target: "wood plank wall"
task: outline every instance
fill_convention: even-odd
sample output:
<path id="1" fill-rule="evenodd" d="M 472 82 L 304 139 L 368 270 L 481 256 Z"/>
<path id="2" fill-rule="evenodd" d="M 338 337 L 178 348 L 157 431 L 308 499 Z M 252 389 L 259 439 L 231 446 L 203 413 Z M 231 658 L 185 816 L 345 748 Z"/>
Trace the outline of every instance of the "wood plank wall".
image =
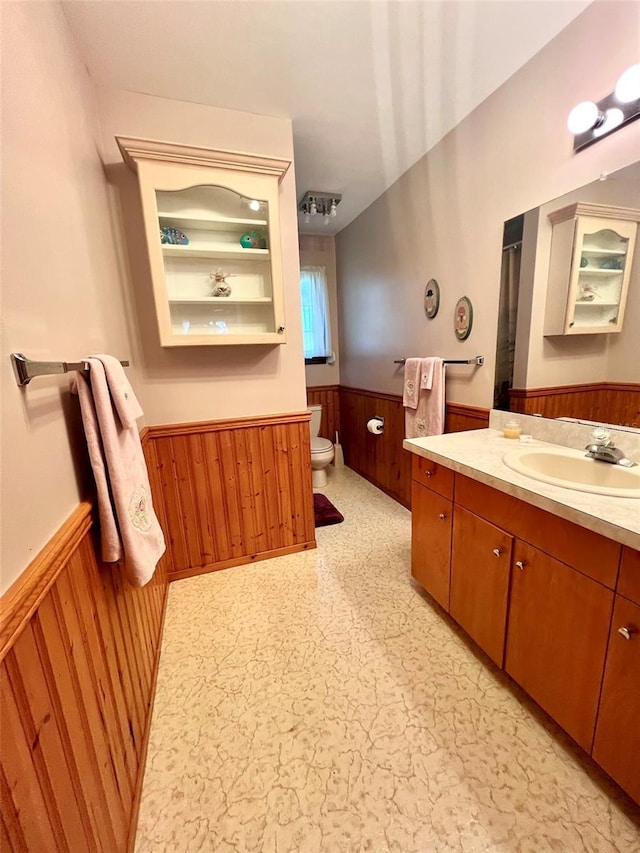
<path id="1" fill-rule="evenodd" d="M 410 508 L 411 492 L 411 455 L 401 447 L 405 433 L 404 420 L 404 410 L 401 397 L 339 386 L 341 435 L 346 465 L 368 480 L 405 506 Z M 455 404 L 447 404 L 445 432 L 451 432 L 488 427 L 489 410 Z M 377 437 L 366 430 L 366 421 L 377 415 L 385 418 L 385 427 L 383 435 Z"/>
<path id="2" fill-rule="evenodd" d="M 564 416 L 636 427 L 640 427 L 640 384 L 628 383 L 591 383 L 586 384 L 526 389 L 511 389 L 510 409 L 514 412 L 531 415 L 538 414 L 548 418 L 554 418 Z"/>
<path id="3" fill-rule="evenodd" d="M 3 851 L 107 851 L 117 853 L 131 848 L 136 825 L 159 654 L 167 585 L 165 557 L 150 582 L 140 590 L 127 585 L 118 566 L 102 564 L 97 554 L 91 504 L 83 503 L 3 597 L 0 624 L 0 685 L 2 738 L 0 746 L 0 783 L 2 812 L 0 846 Z"/>
<path id="4" fill-rule="evenodd" d="M 149 427 L 148 432 L 148 465 L 155 473 L 151 483 L 154 502 L 167 541 L 171 566 L 168 579 L 174 580 L 302 550 L 316 546 L 310 464 L 309 412 L 224 421 L 217 421 Z"/>
<path id="5" fill-rule="evenodd" d="M 322 415 L 319 435 L 329 439 L 334 443 L 336 431 L 340 432 L 340 405 L 339 386 L 336 385 L 332 386 L 320 386 L 312 387 L 307 389 L 307 405 L 322 405 Z"/>

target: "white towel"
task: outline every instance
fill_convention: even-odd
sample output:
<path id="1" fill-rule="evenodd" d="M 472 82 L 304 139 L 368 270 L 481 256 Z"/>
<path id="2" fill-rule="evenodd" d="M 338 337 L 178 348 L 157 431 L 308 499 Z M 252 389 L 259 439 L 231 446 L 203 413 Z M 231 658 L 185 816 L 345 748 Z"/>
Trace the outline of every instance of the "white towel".
<path id="1" fill-rule="evenodd" d="M 408 358 L 405 360 L 404 377 L 403 406 L 413 409 L 417 409 L 420 389 L 422 359 L 418 358 Z"/>
<path id="2" fill-rule="evenodd" d="M 434 369 L 435 365 L 442 360 L 434 357 L 426 357 L 421 360 L 421 375 L 420 390 L 431 390 L 433 381 Z"/>
<path id="3" fill-rule="evenodd" d="M 444 433 L 445 417 L 445 372 L 444 361 L 440 358 L 435 357 L 421 360 L 421 365 L 419 397 L 417 405 L 414 409 L 405 406 L 405 429 L 407 438 L 414 438 L 431 435 L 436 435 Z M 423 381 L 431 387 L 422 387 Z M 426 370 L 421 366 L 428 362 Z"/>
<path id="4" fill-rule="evenodd" d="M 165 549 L 164 537 L 153 509 L 148 474 L 136 422 L 142 411 L 119 361 L 111 356 L 101 355 L 88 358 L 90 383 L 81 373 L 77 373 L 72 389 L 78 394 L 89 453 L 97 488 L 102 551 L 102 559 L 106 562 L 119 562 L 123 557 L 128 579 L 133 586 L 142 586 L 150 580 Z"/>

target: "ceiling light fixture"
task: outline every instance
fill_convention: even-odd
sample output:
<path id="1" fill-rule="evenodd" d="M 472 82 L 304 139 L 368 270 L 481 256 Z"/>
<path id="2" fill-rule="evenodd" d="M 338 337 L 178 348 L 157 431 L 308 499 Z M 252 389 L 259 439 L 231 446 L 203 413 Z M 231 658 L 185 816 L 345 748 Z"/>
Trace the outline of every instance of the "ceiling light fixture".
<path id="1" fill-rule="evenodd" d="M 256 212 L 260 210 L 260 203 L 257 199 L 253 199 L 249 201 L 249 207 L 251 210 Z"/>
<path id="2" fill-rule="evenodd" d="M 574 151 L 578 151 L 597 141 L 612 132 L 640 117 L 640 63 L 627 69 L 619 78 L 614 91 L 598 102 L 584 101 L 575 106 L 569 114 L 567 122 L 568 129 L 574 134 Z"/>
<path id="3" fill-rule="evenodd" d="M 337 205 L 341 202 L 342 194 L 313 191 L 307 191 L 298 205 L 298 210 L 304 217 L 304 222 L 309 223 L 311 217 L 318 215 L 322 216 L 324 224 L 328 225 L 331 218 L 337 216 Z"/>

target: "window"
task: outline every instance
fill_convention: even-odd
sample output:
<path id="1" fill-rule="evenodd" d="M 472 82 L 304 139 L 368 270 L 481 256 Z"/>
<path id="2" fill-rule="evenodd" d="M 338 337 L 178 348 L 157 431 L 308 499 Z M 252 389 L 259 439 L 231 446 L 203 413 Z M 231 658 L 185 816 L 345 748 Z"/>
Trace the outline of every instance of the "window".
<path id="1" fill-rule="evenodd" d="M 330 326 L 326 272 L 324 267 L 309 266 L 301 268 L 301 289 L 303 340 L 305 363 L 325 363 L 332 358 Z"/>

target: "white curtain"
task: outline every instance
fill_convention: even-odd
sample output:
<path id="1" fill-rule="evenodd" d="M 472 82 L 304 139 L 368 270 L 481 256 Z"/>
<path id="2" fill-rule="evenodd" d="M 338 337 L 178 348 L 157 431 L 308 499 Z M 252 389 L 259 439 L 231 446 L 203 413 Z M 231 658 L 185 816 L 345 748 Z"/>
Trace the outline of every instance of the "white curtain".
<path id="1" fill-rule="evenodd" d="M 301 291 L 303 326 L 304 358 L 330 357 L 332 352 L 327 286 L 325 268 L 318 266 L 306 266 L 301 268 Z"/>

